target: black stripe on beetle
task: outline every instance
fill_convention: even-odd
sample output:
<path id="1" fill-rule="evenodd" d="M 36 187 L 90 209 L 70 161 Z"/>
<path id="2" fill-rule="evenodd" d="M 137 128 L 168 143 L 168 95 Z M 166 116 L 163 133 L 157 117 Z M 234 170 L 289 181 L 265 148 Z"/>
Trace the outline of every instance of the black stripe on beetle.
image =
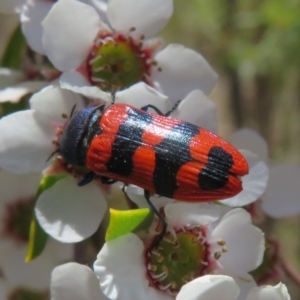
<path id="1" fill-rule="evenodd" d="M 154 147 L 156 160 L 155 164 L 155 168 L 153 176 L 153 182 L 156 193 L 171 198 L 178 187 L 176 179 L 177 173 L 182 165 L 193 160 L 190 153 L 189 145 L 193 137 L 199 134 L 199 128 L 195 125 L 183 122 L 174 126 L 163 141 Z"/>
<path id="2" fill-rule="evenodd" d="M 145 129 L 152 121 L 152 116 L 144 112 L 134 109 L 130 108 L 128 111 L 128 116 L 126 120 L 120 125 L 119 130 L 114 141 L 112 145 L 112 150 L 111 157 L 107 164 L 107 171 L 123 176 L 128 176 L 132 173 L 134 166 L 133 160 L 133 156 L 138 147 L 139 147 L 143 144 L 142 140 L 142 136 Z"/>
<path id="3" fill-rule="evenodd" d="M 234 161 L 232 155 L 227 152 L 221 147 L 216 146 L 211 148 L 208 154 L 208 164 L 200 171 L 198 179 L 198 183 L 200 187 L 204 190 L 212 190 L 219 189 L 226 186 L 228 182 L 229 171 L 233 165 Z"/>

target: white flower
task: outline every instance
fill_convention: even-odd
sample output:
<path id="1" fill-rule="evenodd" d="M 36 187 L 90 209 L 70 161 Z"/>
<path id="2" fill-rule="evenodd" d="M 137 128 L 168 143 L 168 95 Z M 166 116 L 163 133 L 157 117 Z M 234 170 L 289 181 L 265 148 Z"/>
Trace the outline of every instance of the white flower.
<path id="1" fill-rule="evenodd" d="M 92 235 L 97 229 L 106 211 L 107 205 L 104 197 L 99 186 L 94 182 L 91 183 L 83 187 L 79 187 L 75 179 L 68 177 L 67 178 L 59 180 L 55 185 L 41 194 L 38 199 L 35 210 L 37 219 L 44 230 L 52 237 L 62 242 L 69 243 L 82 241 Z"/>
<path id="2" fill-rule="evenodd" d="M 22 97 L 30 93 L 33 93 L 39 90 L 46 85 L 46 81 L 38 80 L 26 80 L 26 75 L 21 71 L 13 70 L 6 68 L 0 68 L 0 103 L 7 102 L 17 103 Z"/>
<path id="3" fill-rule="evenodd" d="M 262 286 L 258 287 L 254 287 L 250 290 L 246 299 L 247 300 L 289 300 L 291 299 L 289 294 L 285 285 L 281 283 L 280 283 L 275 286 L 274 287 L 269 285 Z"/>
<path id="4" fill-rule="evenodd" d="M 178 294 L 175 300 L 211 300 L 216 299 L 229 300 L 233 300 L 237 299 L 240 290 L 238 286 L 234 280 L 230 276 L 216 275 L 206 275 L 193 280 L 185 285 L 184 285 Z"/>
<path id="5" fill-rule="evenodd" d="M 23 32 L 25 36 L 30 47 L 35 51 L 44 55 L 44 51 L 42 43 L 42 28 L 41 24 L 43 20 L 49 12 L 53 5 L 55 1 L 41 0 L 0 0 L 0 12 L 10 14 L 16 13 L 20 15 L 20 20 Z"/>
<path id="6" fill-rule="evenodd" d="M 45 54 L 42 42 L 42 28 L 41 24 L 44 19 L 48 14 L 55 2 L 56 1 L 38 0 L 25 0 L 20 15 L 20 19 L 23 33 L 26 38 L 28 45 L 35 51 L 42 54 Z"/>
<path id="7" fill-rule="evenodd" d="M 207 234 L 204 238 L 210 249 L 210 255 L 207 260 L 218 262 L 223 273 L 227 270 L 232 273 L 247 273 L 255 269 L 261 264 L 265 247 L 264 244 L 264 235 L 260 229 L 252 225 L 250 214 L 243 209 L 237 208 L 228 212 L 208 229 Z M 212 204 L 193 204 L 176 202 L 165 206 L 166 221 L 174 228 L 176 223 L 177 228 L 184 226 L 188 226 L 207 225 L 217 220 L 214 210 L 219 208 Z M 180 219 L 178 218 L 180 211 L 182 215 Z M 210 216 L 211 219 L 207 219 L 207 215 Z M 210 207 L 210 210 L 206 210 Z"/>
<path id="8" fill-rule="evenodd" d="M 248 278 L 248 272 L 258 267 L 262 261 L 264 250 L 264 240 L 262 232 L 251 224 L 250 215 L 242 209 L 234 209 L 218 220 L 218 206 L 211 204 L 189 204 L 177 202 L 165 206 L 165 213 L 169 231 L 160 243 L 159 248 L 150 254 L 149 250 L 135 234 L 128 234 L 107 242 L 101 250 L 94 265 L 94 271 L 99 279 L 101 288 L 106 296 L 111 299 L 171 299 L 170 295 L 176 295 L 185 281 L 190 281 L 195 277 L 201 276 L 209 272 Z"/>
<path id="9" fill-rule="evenodd" d="M 174 101 L 184 98 L 189 92 L 195 89 L 200 89 L 206 94 L 210 92 L 216 81 L 217 76 L 201 55 L 180 45 L 170 45 L 161 51 L 155 52 L 161 42 L 157 40 L 148 40 L 166 25 L 173 11 L 173 0 L 167 0 L 163 2 L 157 0 L 109 0 L 107 6 L 107 16 L 112 29 L 101 19 L 96 11 L 92 6 L 72 0 L 60 0 L 53 7 L 43 22 L 43 47 L 48 57 L 55 67 L 63 72 L 61 79 L 61 86 L 93 98 L 100 98 L 108 100 L 108 95 L 104 91 L 110 92 L 115 89 L 123 89 L 137 82 L 143 81 L 154 87 Z"/>
<path id="10" fill-rule="evenodd" d="M 56 150 L 56 145 L 52 143 L 57 139 L 56 133 L 57 128 L 66 122 L 65 116 L 69 116 L 72 109 L 76 103 L 76 111 L 84 107 L 83 99 L 78 94 L 53 86 L 49 86 L 33 96 L 30 101 L 31 109 L 15 113 L 3 118 L 0 122 L 0 166 L 12 172 L 20 173 L 37 172 L 42 172 L 46 169 L 49 156 Z M 85 187 L 78 187 L 75 179 L 70 176 L 61 180 L 40 195 L 36 207 L 36 215 L 41 225 L 47 233 L 56 239 L 65 242 L 77 242 L 93 234 L 98 227 L 106 210 L 106 202 L 97 183 L 93 182 Z M 153 104 L 163 111 L 167 111 L 170 104 L 165 97 L 143 83 L 141 83 L 117 94 L 116 100 L 136 106 L 140 105 Z M 199 103 L 204 96 L 201 91 L 193 91 L 195 99 L 199 96 Z M 185 111 L 193 108 L 185 105 L 187 100 L 181 103 L 181 109 Z M 59 172 L 67 172 L 63 168 Z"/>
<path id="11" fill-rule="evenodd" d="M 247 294 L 242 296 L 239 292 L 241 287 L 239 287 L 233 278 L 227 276 L 215 275 L 208 275 L 201 277 L 197 278 L 183 286 L 176 298 L 176 300 L 209 300 L 213 299 L 232 300 L 291 300 L 285 285 L 281 283 L 275 286 L 270 286 L 252 287 Z"/>
<path id="12" fill-rule="evenodd" d="M 36 52 L 43 54 L 45 53 L 43 48 L 42 37 L 43 30 L 41 25 L 43 20 L 47 15 L 51 9 L 55 2 L 56 1 L 42 0 L 0 0 L 0 12 L 7 14 L 12 14 L 16 13 L 20 15 L 20 19 L 22 30 L 30 47 Z M 107 5 L 107 0 L 81 0 L 81 2 L 87 3 L 91 5 L 95 8 L 102 20 L 107 21 L 106 13 Z"/>
<path id="13" fill-rule="evenodd" d="M 72 246 L 58 243 L 53 240 L 49 240 L 43 253 L 35 260 L 30 263 L 25 263 L 25 259 L 27 248 L 30 222 L 33 216 L 35 196 L 40 180 L 40 174 L 36 173 L 29 173 L 25 175 L 14 174 L 0 169 L 0 191 L 1 195 L 0 200 L 0 256 L 1 284 L 6 292 L 11 294 L 20 288 L 38 290 L 42 292 L 49 287 L 50 276 L 52 269 L 60 263 L 70 259 L 72 255 Z"/>
<path id="14" fill-rule="evenodd" d="M 101 291 L 97 278 L 93 272 L 89 267 L 85 266 L 75 263 L 68 263 L 55 268 L 52 273 L 51 280 L 51 300 L 108 300 Z"/>
<path id="15" fill-rule="evenodd" d="M 232 277 L 223 275 L 207 275 L 196 278 L 183 286 L 176 297 L 176 300 L 213 300 L 215 299 L 230 300 L 291 300 L 285 285 L 280 283 L 276 286 L 268 286 L 254 287 L 243 291 L 243 286 L 239 285 Z M 57 267 L 53 270 L 51 278 L 51 300 L 105 300 L 109 299 L 102 292 L 97 278 L 92 270 L 86 266 L 75 263 L 68 263 Z M 130 282 L 130 288 L 134 290 L 138 293 L 141 286 L 135 284 L 139 284 L 138 280 Z M 125 294 L 120 298 L 123 300 L 132 299 L 130 295 Z M 141 293 L 140 299 L 145 300 L 149 298 Z M 167 295 L 165 299 L 175 299 Z M 132 272 L 137 272 L 138 270 L 132 269 Z M 124 274 L 125 277 L 131 274 Z M 162 298 L 161 294 L 158 299 Z"/>
<path id="16" fill-rule="evenodd" d="M 15 113 L 3 118 L 0 122 L 1 141 L 0 158 L 0 166 L 10 171 L 17 173 L 41 172 L 47 167 L 47 160 L 52 153 L 56 150 L 53 142 L 56 138 L 56 131 L 58 124 L 62 124 L 66 122 L 64 117 L 69 115 L 75 103 L 78 109 L 83 108 L 83 100 L 80 96 L 69 91 L 65 91 L 55 86 L 49 86 L 33 96 L 30 101 L 31 109 Z M 71 177 L 59 181 L 52 187 L 40 195 L 36 206 L 37 216 L 42 226 L 48 234 L 58 240 L 66 242 L 76 242 L 86 238 L 95 232 L 106 210 L 106 202 L 99 187 L 94 183 L 82 189 L 78 187 L 75 179 Z"/>
<path id="17" fill-rule="evenodd" d="M 275 218 L 282 218 L 297 215 L 300 213 L 300 187 L 299 183 L 300 173 L 300 169 L 298 166 L 289 164 L 270 165 L 270 174 L 265 193 L 261 195 L 262 202 L 261 207 L 266 214 Z M 252 130 L 244 128 L 238 131 L 232 135 L 231 140 L 232 144 L 240 149 L 248 149 L 257 155 L 268 164 L 269 162 L 267 145 L 265 141 L 259 134 Z"/>
<path id="18" fill-rule="evenodd" d="M 47 160 L 53 151 L 55 151 L 55 145 L 52 143 L 56 136 L 56 131 L 55 124 L 67 122 L 62 115 L 68 116 L 76 103 L 78 109 L 83 107 L 83 99 L 78 95 L 69 91 L 65 91 L 55 86 L 48 86 L 40 92 L 33 95 L 30 100 L 31 109 L 14 113 L 1 119 L 0 124 L 1 139 L 0 152 L 0 167 L 16 173 L 40 172 L 45 169 Z"/>
<path id="19" fill-rule="evenodd" d="M 100 288 L 98 280 L 92 270 L 86 266 L 81 265 L 74 263 L 68 263 L 55 268 L 52 273 L 51 282 L 51 300 L 104 300 L 108 299 L 103 293 Z M 230 277 L 222 275 L 207 275 L 198 278 L 183 286 L 175 300 L 195 300 L 193 299 L 201 300 L 222 298 L 223 299 L 237 299 L 239 292 L 239 288 L 233 279 Z M 122 299 L 126 300 L 126 294 Z M 132 289 L 136 288 L 133 284 Z M 142 297 L 143 300 L 147 298 Z"/>

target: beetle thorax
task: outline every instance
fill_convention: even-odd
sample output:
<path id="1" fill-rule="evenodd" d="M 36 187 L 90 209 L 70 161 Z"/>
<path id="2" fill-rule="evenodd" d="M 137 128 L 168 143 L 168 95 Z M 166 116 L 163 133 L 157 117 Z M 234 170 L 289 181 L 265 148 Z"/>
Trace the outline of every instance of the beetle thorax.
<path id="1" fill-rule="evenodd" d="M 66 125 L 61 136 L 59 144 L 59 151 L 62 156 L 66 161 L 68 163 L 75 166 L 85 166 L 85 158 L 88 147 L 90 141 L 99 129 L 99 120 L 102 114 L 104 106 L 95 107 L 85 108 L 81 110 L 72 117 Z"/>

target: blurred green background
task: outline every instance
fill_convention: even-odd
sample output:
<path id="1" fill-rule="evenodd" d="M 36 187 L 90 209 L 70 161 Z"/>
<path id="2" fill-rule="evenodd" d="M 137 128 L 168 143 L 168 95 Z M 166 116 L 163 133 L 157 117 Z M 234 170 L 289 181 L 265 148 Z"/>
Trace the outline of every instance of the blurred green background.
<path id="1" fill-rule="evenodd" d="M 300 10 L 300 0 L 188 0 L 175 0 L 174 14 L 171 21 L 161 34 L 168 42 L 181 43 L 202 53 L 212 66 L 219 74 L 219 80 L 210 97 L 215 101 L 218 107 L 218 119 L 221 136 L 227 137 L 235 130 L 242 127 L 248 127 L 256 130 L 267 140 L 269 147 L 269 154 L 271 161 L 299 164 L 300 160 Z M 267 232 L 272 232 L 272 236 L 280 240 L 282 256 L 291 262 L 295 269 L 300 273 L 300 217 L 278 220 L 267 220 L 263 226 Z M 300 286 L 286 278 L 286 282 L 293 300 L 300 300 Z"/>
<path id="2" fill-rule="evenodd" d="M 235 130 L 242 127 L 249 127 L 258 131 L 268 141 L 271 161 L 300 164 L 300 158 L 300 47 L 300 0 L 178 0 L 174 0 L 175 5 L 174 14 L 170 22 L 160 35 L 165 38 L 166 43 L 180 43 L 202 53 L 203 55 L 218 73 L 220 77 L 217 85 L 210 96 L 217 103 L 220 133 L 225 139 Z M 276 221 L 268 219 L 264 226 L 265 230 L 272 231 L 272 235 L 280 240 L 282 244 L 282 256 L 291 261 L 295 268 L 300 272 L 300 240 L 299 242 L 300 216 Z M 17 17 L 0 15 L 0 55 L 2 55 L 6 40 L 18 21 Z M 287 279 L 288 286 L 293 299 L 300 299 L 300 286 Z"/>

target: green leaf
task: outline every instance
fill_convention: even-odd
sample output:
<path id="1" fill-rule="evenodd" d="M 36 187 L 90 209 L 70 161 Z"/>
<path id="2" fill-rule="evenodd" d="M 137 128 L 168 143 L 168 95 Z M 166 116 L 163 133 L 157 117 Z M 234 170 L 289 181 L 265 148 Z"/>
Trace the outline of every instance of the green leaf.
<path id="1" fill-rule="evenodd" d="M 6 102 L 5 102 L 1 104 L 1 117 L 6 116 L 12 113 L 19 111 L 24 110 L 29 108 L 28 99 L 26 96 L 16 103 Z"/>
<path id="2" fill-rule="evenodd" d="M 26 255 L 25 262 L 29 262 L 33 260 L 39 256 L 43 251 L 45 247 L 47 242 L 48 236 L 43 230 L 39 224 L 35 217 L 32 220 L 30 225 L 29 242 Z"/>
<path id="3" fill-rule="evenodd" d="M 59 181 L 68 176 L 66 173 L 62 173 L 64 174 L 52 175 L 45 175 L 40 183 L 36 198 L 38 198 L 40 194 L 52 187 L 55 183 Z"/>
<path id="4" fill-rule="evenodd" d="M 43 251 L 46 245 L 47 240 L 48 236 L 41 227 L 34 216 L 30 224 L 29 241 L 25 262 L 29 262 L 33 260 L 39 256 Z M 61 174 L 57 175 L 47 175 L 43 177 L 38 189 L 36 197 L 37 200 L 39 196 L 45 191 L 50 188 L 57 182 L 67 176 L 66 174 Z"/>
<path id="5" fill-rule="evenodd" d="M 127 210 L 123 211 L 112 209 L 110 209 L 110 222 L 106 233 L 105 240 L 108 241 L 131 232 L 137 232 L 141 230 L 147 230 L 151 225 L 153 221 L 154 215 L 150 209 L 146 208 L 140 208 L 142 209 Z"/>
<path id="6" fill-rule="evenodd" d="M 1 63 L 1 67 L 4 67 L 14 69 L 21 69 L 23 58 L 24 49 L 26 45 L 26 41 L 19 25 L 13 33 L 4 52 L 4 54 Z"/>

